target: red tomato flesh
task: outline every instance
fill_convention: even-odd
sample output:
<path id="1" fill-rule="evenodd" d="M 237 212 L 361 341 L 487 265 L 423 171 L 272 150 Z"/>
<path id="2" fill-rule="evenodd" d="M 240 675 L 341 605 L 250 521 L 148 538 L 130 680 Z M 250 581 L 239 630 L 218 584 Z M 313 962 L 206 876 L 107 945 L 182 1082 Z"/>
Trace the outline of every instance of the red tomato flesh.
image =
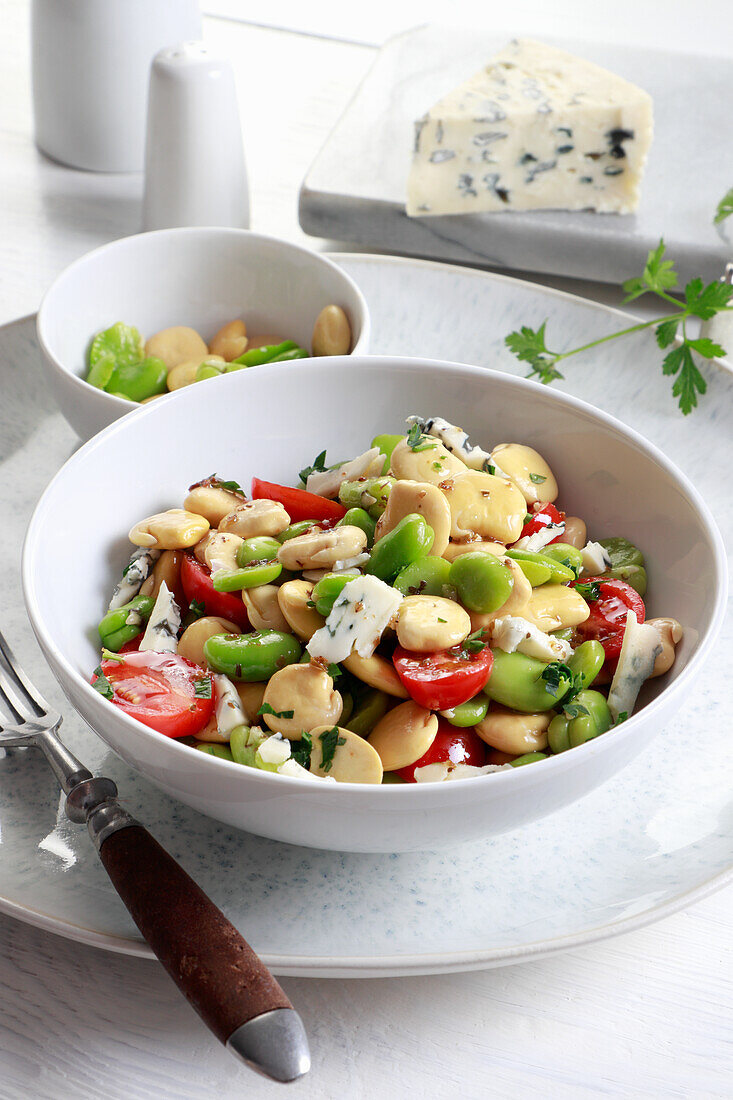
<path id="1" fill-rule="evenodd" d="M 600 641 L 604 649 L 607 661 L 615 661 L 619 656 L 625 630 L 625 621 L 628 610 L 634 610 L 639 624 L 645 621 L 645 606 L 642 599 L 633 587 L 618 579 L 604 579 L 600 577 L 591 577 L 575 583 L 589 584 L 594 582 L 599 585 L 600 593 L 598 600 L 589 601 L 590 617 L 576 627 L 577 633 L 587 640 L 593 639 Z"/>
<path id="2" fill-rule="evenodd" d="M 416 768 L 420 768 L 430 764 L 450 761 L 455 764 L 467 764 L 480 767 L 486 764 L 487 746 L 471 728 L 460 728 L 451 726 L 445 719 L 439 719 L 438 731 L 432 745 L 422 757 L 413 764 L 399 770 L 397 774 L 407 782 L 416 782 L 414 774 Z"/>
<path id="3" fill-rule="evenodd" d="M 252 499 L 269 499 L 281 502 L 293 523 L 308 519 L 339 521 L 346 513 L 346 508 L 337 501 L 327 499 L 301 489 L 283 486 L 253 477 L 251 491 Z"/>
<path id="4" fill-rule="evenodd" d="M 536 533 L 542 530 L 549 525 L 563 523 L 565 522 L 565 513 L 560 511 L 552 503 L 547 503 L 542 506 L 542 508 L 532 513 L 532 518 L 524 524 L 520 537 L 528 536 Z M 563 533 L 552 540 L 552 542 L 562 541 Z"/>
<path id="5" fill-rule="evenodd" d="M 429 710 L 446 710 L 466 702 L 483 689 L 489 678 L 493 662 L 493 655 L 488 645 L 476 653 L 470 653 L 458 646 L 446 650 L 428 654 L 412 653 L 399 646 L 394 650 L 393 663 L 402 683 L 414 701 Z"/>
<path id="6" fill-rule="evenodd" d="M 215 706 L 214 689 L 207 672 L 183 657 L 174 654 L 145 651 L 127 653 L 122 661 L 102 660 L 101 668 L 114 693 L 111 701 L 129 715 L 149 727 L 169 737 L 176 738 L 195 734 L 205 726 L 211 717 Z M 209 699 L 196 696 L 196 682 L 208 678 L 211 686 Z M 92 683 L 98 678 L 95 673 Z"/>
<path id="7" fill-rule="evenodd" d="M 181 583 L 187 601 L 190 605 L 194 600 L 204 605 L 206 615 L 224 618 L 244 629 L 248 627 L 249 623 L 246 609 L 240 596 L 231 593 L 219 592 L 213 587 L 209 570 L 205 567 L 189 552 L 182 556 L 181 571 Z"/>

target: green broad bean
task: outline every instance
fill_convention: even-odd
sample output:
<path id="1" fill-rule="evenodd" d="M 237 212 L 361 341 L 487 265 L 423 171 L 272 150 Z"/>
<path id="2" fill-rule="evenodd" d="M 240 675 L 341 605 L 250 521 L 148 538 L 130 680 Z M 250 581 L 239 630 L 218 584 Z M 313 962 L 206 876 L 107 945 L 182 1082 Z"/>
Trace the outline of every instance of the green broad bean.
<path id="1" fill-rule="evenodd" d="M 428 556 L 434 540 L 434 532 L 421 515 L 413 513 L 402 518 L 397 525 L 374 545 L 369 561 L 365 565 L 365 571 L 390 584 L 404 568 L 412 563 Z"/>
<path id="2" fill-rule="evenodd" d="M 225 371 L 229 372 L 244 368 L 260 365 L 271 361 L 287 352 L 295 350 L 299 347 L 295 341 L 287 340 L 277 345 L 268 345 L 247 350 L 239 357 L 225 365 Z"/>
<path id="3" fill-rule="evenodd" d="M 596 691 L 582 691 L 574 698 L 573 703 L 584 708 L 588 713 L 570 717 L 564 714 L 558 714 L 550 723 L 548 730 L 548 740 L 551 751 L 556 754 L 584 743 L 606 732 L 612 726 L 612 719 L 605 696 Z"/>
<path id="4" fill-rule="evenodd" d="M 392 453 L 397 444 L 404 438 L 404 435 L 394 434 L 379 434 L 372 439 L 371 443 L 371 447 L 378 447 L 380 451 L 385 457 L 382 474 L 386 474 L 389 468 Z"/>
<path id="5" fill-rule="evenodd" d="M 200 742 L 194 747 L 199 751 L 213 756 L 222 759 L 234 762 L 234 757 L 228 745 L 221 743 L 208 743 Z"/>
<path id="6" fill-rule="evenodd" d="M 240 567 L 244 567 L 254 562 L 267 562 L 272 561 L 276 558 L 281 544 L 276 538 L 267 536 L 259 536 L 247 539 L 239 546 L 236 556 L 237 563 Z"/>
<path id="7" fill-rule="evenodd" d="M 130 364 L 138 362 L 144 358 L 144 342 L 140 333 L 137 328 L 118 322 L 96 335 L 91 343 L 89 351 L 89 366 L 94 366 L 103 358 L 111 357 L 115 365 L 126 363 Z"/>
<path id="8" fill-rule="evenodd" d="M 271 583 L 277 580 L 282 571 L 282 565 L 277 560 L 263 563 L 257 562 L 240 569 L 231 571 L 218 571 L 212 574 L 211 580 L 215 590 L 222 592 L 234 592 Z"/>
<path id="9" fill-rule="evenodd" d="M 452 725 L 459 728 L 466 728 L 475 726 L 485 718 L 488 711 L 489 701 L 485 695 L 479 694 L 471 699 L 448 710 L 441 712 L 442 716 Z"/>
<path id="10" fill-rule="evenodd" d="M 108 392 L 113 392 L 136 402 L 140 402 L 147 398 L 167 391 L 167 369 L 162 360 L 150 357 L 135 363 L 118 363 L 115 367 L 106 388 Z"/>
<path id="11" fill-rule="evenodd" d="M 549 572 L 548 580 L 554 583 L 559 583 L 563 584 L 576 579 L 575 571 L 569 566 L 551 556 L 542 553 L 523 550 L 507 550 L 507 556 L 517 561 L 534 587 L 546 582 L 542 580 L 536 583 L 532 580 L 532 576 L 527 571 L 526 566 L 540 568 Z"/>
<path id="12" fill-rule="evenodd" d="M 559 542 L 544 547 L 542 553 L 544 557 L 554 559 L 573 571 L 577 579 L 582 571 L 582 554 L 581 550 L 570 544 Z"/>
<path id="13" fill-rule="evenodd" d="M 246 725 L 240 725 L 235 727 L 231 730 L 229 746 L 234 761 L 242 765 L 254 767 L 254 757 L 257 745 L 250 746 L 250 727 Z"/>
<path id="14" fill-rule="evenodd" d="M 392 700 L 390 696 L 377 689 L 370 689 L 358 698 L 348 721 L 339 720 L 339 724 L 361 737 L 367 737 L 372 730 L 386 713 Z"/>
<path id="15" fill-rule="evenodd" d="M 574 636 L 574 630 L 571 626 L 550 632 L 552 637 L 557 638 L 563 641 L 566 641 L 572 644 Z"/>
<path id="16" fill-rule="evenodd" d="M 222 673 L 237 681 L 252 682 L 266 681 L 278 670 L 299 661 L 302 651 L 301 646 L 294 636 L 279 631 L 267 630 L 239 635 L 218 634 L 208 638 L 204 644 L 204 653 L 207 663 L 214 671 Z"/>
<path id="17" fill-rule="evenodd" d="M 354 709 L 354 700 L 352 695 L 348 693 L 341 693 L 342 697 L 342 711 L 338 720 L 338 724 L 345 727 Z"/>
<path id="18" fill-rule="evenodd" d="M 518 767 L 533 763 L 537 761 L 548 759 L 547 754 L 539 751 L 535 751 L 521 755 L 509 763 L 513 767 Z"/>
<path id="19" fill-rule="evenodd" d="M 630 565 L 645 566 L 644 555 L 636 546 L 624 537 L 613 537 L 598 540 L 610 558 L 612 567 L 626 566 Z"/>
<path id="20" fill-rule="evenodd" d="M 494 555 L 480 552 L 470 552 L 457 557 L 450 567 L 450 584 L 455 587 L 460 603 L 470 610 L 482 613 L 491 613 L 498 610 L 508 600 L 514 585 L 514 579 L 510 569 L 499 561 Z"/>
<path id="21" fill-rule="evenodd" d="M 208 379 L 208 378 L 220 376 L 223 372 L 213 364 L 204 362 L 199 365 L 196 372 L 195 381 L 200 381 Z"/>
<path id="22" fill-rule="evenodd" d="M 623 565 L 613 567 L 605 571 L 602 575 L 604 578 L 615 579 L 619 579 L 633 587 L 642 598 L 645 596 L 647 588 L 647 575 L 645 567 L 641 565 Z"/>
<path id="23" fill-rule="evenodd" d="M 549 664 L 518 652 L 508 653 L 498 649 L 493 651 L 493 667 L 484 692 L 491 700 L 509 708 L 525 713 L 542 712 L 553 708 L 565 694 L 571 685 L 570 677 L 560 672 L 555 685 L 543 679 L 542 674 Z"/>
<path id="24" fill-rule="evenodd" d="M 445 586 L 450 585 L 450 577 L 451 563 L 442 558 L 430 556 L 407 565 L 397 576 L 393 583 L 394 587 L 405 596 L 417 594 L 440 596 L 445 596 Z"/>
<path id="25" fill-rule="evenodd" d="M 551 571 L 548 566 L 528 560 L 519 560 L 517 563 L 532 587 L 539 587 L 548 582 L 551 578 Z"/>
<path id="26" fill-rule="evenodd" d="M 86 378 L 86 382 L 105 391 L 112 377 L 115 367 L 115 361 L 113 355 L 108 353 L 99 357 L 90 367 Z"/>
<path id="27" fill-rule="evenodd" d="M 357 507 L 364 508 L 372 518 L 378 519 L 385 509 L 390 491 L 396 479 L 389 477 L 381 477 L 354 481 L 344 481 L 339 488 L 339 500 L 346 508 Z"/>
<path id="28" fill-rule="evenodd" d="M 354 570 L 337 573 L 328 573 L 317 582 L 313 589 L 311 598 L 315 604 L 317 612 L 325 617 L 329 615 L 337 598 L 341 593 L 346 584 L 360 574 Z"/>
<path id="29" fill-rule="evenodd" d="M 99 624 L 98 629 L 102 645 L 107 649 L 113 652 L 118 652 L 121 647 L 141 633 L 151 613 L 155 603 L 153 598 L 145 596 L 136 596 L 131 601 L 117 609 L 107 612 Z M 133 614 L 137 617 L 137 621 L 128 624 L 126 620 Z"/>
<path id="30" fill-rule="evenodd" d="M 351 507 L 346 513 L 342 519 L 337 522 L 336 526 L 354 526 L 363 530 L 367 537 L 367 544 L 369 548 L 373 545 L 376 523 L 375 519 L 370 516 L 367 511 L 360 507 Z"/>
<path id="31" fill-rule="evenodd" d="M 591 685 L 602 668 L 605 658 L 605 654 L 602 644 L 596 640 L 587 640 L 580 645 L 566 662 L 572 673 L 574 678 L 578 677 L 581 689 L 586 689 Z"/>
<path id="32" fill-rule="evenodd" d="M 383 772 L 382 785 L 395 785 L 404 784 L 406 781 L 395 772 Z"/>
<path id="33" fill-rule="evenodd" d="M 315 520 L 304 520 L 292 524 L 277 536 L 277 540 L 281 544 L 293 538 L 298 537 L 311 529 L 319 521 Z"/>
<path id="34" fill-rule="evenodd" d="M 297 347 L 292 349 L 282 352 L 269 360 L 269 362 L 280 362 L 297 360 L 307 358 L 309 357 L 309 353 L 305 348 Z"/>

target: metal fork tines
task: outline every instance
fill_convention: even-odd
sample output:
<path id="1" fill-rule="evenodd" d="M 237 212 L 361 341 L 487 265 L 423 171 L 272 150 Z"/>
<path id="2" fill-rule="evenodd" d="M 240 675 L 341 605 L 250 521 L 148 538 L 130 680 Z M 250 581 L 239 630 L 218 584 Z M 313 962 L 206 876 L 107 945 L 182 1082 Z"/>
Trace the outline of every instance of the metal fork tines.
<path id="1" fill-rule="evenodd" d="M 0 748 L 27 747 L 37 747 L 42 751 L 66 794 L 83 780 L 92 778 L 92 774 L 83 766 L 63 744 L 57 735 L 57 731 L 62 721 L 62 716 L 53 710 L 25 673 L 10 648 L 4 636 L 0 632 L 0 703 L 11 720 L 0 720 Z"/>

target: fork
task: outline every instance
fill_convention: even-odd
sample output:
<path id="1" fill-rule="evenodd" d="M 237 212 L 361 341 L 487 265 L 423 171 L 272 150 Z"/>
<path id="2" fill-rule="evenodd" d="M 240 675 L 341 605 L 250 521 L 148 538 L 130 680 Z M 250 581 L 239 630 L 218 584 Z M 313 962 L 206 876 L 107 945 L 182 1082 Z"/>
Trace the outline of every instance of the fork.
<path id="1" fill-rule="evenodd" d="M 272 974 L 229 921 L 164 848 L 117 800 L 117 787 L 110 778 L 95 777 L 64 745 L 57 734 L 63 717 L 54 712 L 23 671 L 0 632 L 0 699 L 12 720 L 0 723 L 0 749 L 38 747 L 45 757 L 66 796 L 65 810 L 72 823 L 86 824 L 106 872 L 143 936 L 176 984 L 218 1039 L 253 1069 L 277 1081 L 292 1081 L 308 1072 L 311 1064 L 308 1043 L 302 1021 Z"/>

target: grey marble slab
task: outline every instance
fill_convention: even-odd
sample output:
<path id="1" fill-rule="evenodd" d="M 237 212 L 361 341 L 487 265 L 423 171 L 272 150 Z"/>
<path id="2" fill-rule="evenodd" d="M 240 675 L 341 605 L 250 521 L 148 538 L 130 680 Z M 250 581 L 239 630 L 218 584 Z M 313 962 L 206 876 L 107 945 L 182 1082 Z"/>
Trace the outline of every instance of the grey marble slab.
<path id="1" fill-rule="evenodd" d="M 640 208 L 634 216 L 548 211 L 407 218 L 404 205 L 415 121 L 438 99 L 481 67 L 508 40 L 505 34 L 429 25 L 389 39 L 307 174 L 300 193 L 300 224 L 307 233 L 394 252 L 494 267 L 563 275 L 616 283 L 641 272 L 648 252 L 663 236 L 684 280 L 700 275 L 709 280 L 719 277 L 733 249 L 712 222 L 717 203 L 733 184 L 733 113 L 730 108 L 733 62 L 725 59 L 558 38 L 554 43 L 620 74 L 648 91 L 654 99 L 655 135 L 645 177 Z"/>

